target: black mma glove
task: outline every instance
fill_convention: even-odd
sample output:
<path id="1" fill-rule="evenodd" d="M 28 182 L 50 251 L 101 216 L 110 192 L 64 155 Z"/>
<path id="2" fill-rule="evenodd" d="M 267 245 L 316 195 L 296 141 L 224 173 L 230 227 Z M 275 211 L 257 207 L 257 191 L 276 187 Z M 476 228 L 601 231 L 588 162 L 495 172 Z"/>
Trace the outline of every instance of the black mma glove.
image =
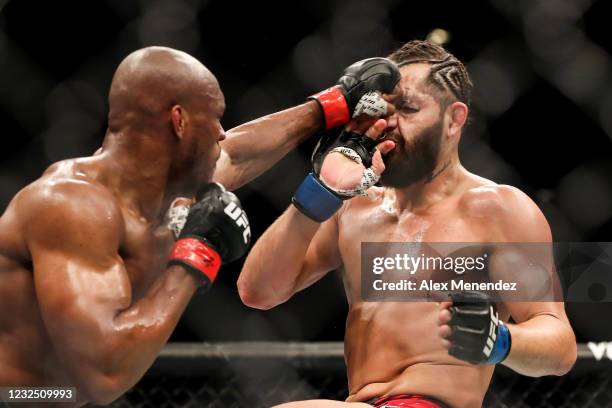
<path id="1" fill-rule="evenodd" d="M 473 364 L 496 364 L 504 360 L 509 353 L 511 346 L 511 337 L 507 326 L 500 320 L 495 306 L 488 295 L 482 292 L 474 291 L 462 291 L 458 292 L 451 292 L 450 296 L 453 302 L 450 308 L 451 318 L 449 325 L 453 331 L 448 340 L 452 343 L 448 353 L 455 357 Z"/>
<path id="2" fill-rule="evenodd" d="M 313 95 L 308 98 L 317 100 L 323 112 L 326 130 L 348 123 L 350 119 L 364 113 L 374 117 L 385 116 L 387 104 L 380 94 L 391 93 L 401 78 L 400 70 L 394 62 L 386 58 L 369 58 L 357 62 L 347 67 L 335 86 Z"/>
<path id="3" fill-rule="evenodd" d="M 237 197 L 233 193 L 226 191 L 222 185 L 217 183 L 210 183 L 201 189 L 198 194 L 198 201 L 190 207 L 187 218 L 180 234 L 172 249 L 168 265 L 181 265 L 199 276 L 205 289 L 209 287 L 215 279 L 221 265 L 235 260 L 243 256 L 247 251 L 250 241 L 250 229 L 248 220 Z"/>
<path id="4" fill-rule="evenodd" d="M 377 142 L 366 136 L 342 130 L 337 137 L 321 137 L 312 155 L 311 160 L 313 170 L 303 181 L 292 198 L 292 202 L 301 213 L 318 222 L 323 222 L 334 214 L 342 205 L 342 201 L 357 195 L 363 195 L 367 189 L 376 183 L 380 176 L 371 168 L 373 156 Z M 360 183 L 351 190 L 340 190 L 329 187 L 320 178 L 320 171 L 325 157 L 332 152 L 340 153 L 365 167 Z"/>

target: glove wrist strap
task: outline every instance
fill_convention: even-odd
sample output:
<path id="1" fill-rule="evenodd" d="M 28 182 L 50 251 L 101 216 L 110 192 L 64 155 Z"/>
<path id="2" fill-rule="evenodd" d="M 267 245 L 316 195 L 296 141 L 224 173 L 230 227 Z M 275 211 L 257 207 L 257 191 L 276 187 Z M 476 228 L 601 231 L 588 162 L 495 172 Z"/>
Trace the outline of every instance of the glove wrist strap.
<path id="1" fill-rule="evenodd" d="M 193 237 L 186 237 L 178 240 L 174 245 L 169 258 L 169 264 L 181 265 L 192 271 L 197 272 L 200 277 L 204 276 L 205 284 L 209 285 L 213 283 L 220 268 L 222 262 L 219 253 L 200 239 Z"/>
<path id="2" fill-rule="evenodd" d="M 315 99 L 319 104 L 323 112 L 326 130 L 332 129 L 348 122 L 350 118 L 349 111 L 346 99 L 339 86 L 334 86 L 309 97 L 309 99 Z"/>
<path id="3" fill-rule="evenodd" d="M 511 335 L 509 329 L 500 319 L 499 324 L 497 338 L 494 344 L 492 352 L 487 361 L 487 363 L 492 364 L 497 364 L 501 362 L 506 359 L 510 351 L 511 347 Z"/>
<path id="4" fill-rule="evenodd" d="M 308 217 L 318 222 L 322 222 L 328 219 L 342 206 L 343 200 L 336 195 L 326 187 L 311 173 L 310 173 L 299 186 L 292 199 L 292 202 L 298 210 Z"/>

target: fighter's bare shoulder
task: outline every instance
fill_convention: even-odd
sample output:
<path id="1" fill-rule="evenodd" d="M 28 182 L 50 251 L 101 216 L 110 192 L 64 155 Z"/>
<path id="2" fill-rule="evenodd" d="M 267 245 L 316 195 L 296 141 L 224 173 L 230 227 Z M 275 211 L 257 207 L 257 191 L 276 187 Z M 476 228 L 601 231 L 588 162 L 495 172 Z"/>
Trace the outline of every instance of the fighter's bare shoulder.
<path id="1" fill-rule="evenodd" d="M 37 180 L 27 186 L 16 195 L 13 201 L 26 236 L 33 234 L 37 235 L 45 234 L 50 231 L 61 231 L 65 233 L 77 233 L 82 229 L 97 229 L 104 238 L 109 238 L 106 234 L 119 235 L 122 230 L 123 219 L 117 198 L 103 185 L 81 173 L 77 173 L 61 168 L 69 163 L 59 163 L 52 166 Z"/>
<path id="2" fill-rule="evenodd" d="M 522 241 L 527 240 L 548 241 L 550 237 L 550 228 L 544 214 L 532 199 L 525 193 L 514 186 L 497 184 L 490 182 L 470 188 L 463 192 L 459 201 L 459 205 L 461 212 L 473 220 L 479 220 L 486 224 L 491 232 L 500 239 Z"/>

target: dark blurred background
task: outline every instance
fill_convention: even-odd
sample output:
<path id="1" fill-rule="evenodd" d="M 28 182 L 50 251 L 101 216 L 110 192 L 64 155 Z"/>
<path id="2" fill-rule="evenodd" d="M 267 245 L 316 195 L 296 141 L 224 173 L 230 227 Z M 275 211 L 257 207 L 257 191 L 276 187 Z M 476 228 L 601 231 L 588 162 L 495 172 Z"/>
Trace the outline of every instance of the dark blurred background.
<path id="1" fill-rule="evenodd" d="M 609 241 L 612 231 L 612 49 L 607 0 L 514 0 L 421 2 L 389 0 L 250 2 L 203 0 L 170 0 L 148 1 L 111 0 L 70 2 L 58 1 L 0 0 L 0 206 L 4 209 L 13 195 L 55 161 L 92 154 L 100 144 L 106 128 L 107 93 L 115 67 L 129 52 L 147 45 L 165 45 L 187 51 L 202 61 L 218 78 L 228 103 L 223 125 L 228 129 L 255 118 L 301 103 L 306 96 L 332 85 L 345 65 L 370 56 L 383 56 L 410 39 L 429 39 L 443 44 L 467 64 L 475 85 L 472 122 L 462 138 L 461 156 L 466 168 L 493 181 L 517 186 L 530 195 L 547 215 L 556 241 Z M 281 307 L 263 313 L 242 306 L 235 285 L 240 263 L 225 268 L 213 290 L 193 300 L 171 340 L 178 341 L 299 340 L 342 340 L 346 307 L 341 281 L 334 272 Z M 307 170 L 314 138 L 286 157 L 269 172 L 238 192 L 247 210 L 256 238 L 282 211 Z M 612 326 L 592 323 L 593 312 L 612 315 L 612 304 L 567 305 L 580 340 L 612 340 Z"/>

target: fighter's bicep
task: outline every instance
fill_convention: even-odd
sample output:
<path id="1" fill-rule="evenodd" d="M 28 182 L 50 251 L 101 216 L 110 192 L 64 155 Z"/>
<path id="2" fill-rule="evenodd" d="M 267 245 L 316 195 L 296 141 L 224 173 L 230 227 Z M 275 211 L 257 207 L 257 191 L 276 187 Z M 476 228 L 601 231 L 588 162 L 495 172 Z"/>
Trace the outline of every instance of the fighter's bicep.
<path id="1" fill-rule="evenodd" d="M 62 326 L 67 323 L 69 327 L 83 328 L 79 325 L 98 325 L 100 321 L 111 319 L 120 311 L 128 307 L 131 301 L 131 289 L 125 268 L 120 257 L 96 264 L 93 259 L 83 259 L 79 256 L 69 252 L 53 251 L 47 251 L 41 247 L 33 251 L 33 269 L 35 289 L 40 309 L 45 320 L 50 320 L 51 324 Z"/>
<path id="2" fill-rule="evenodd" d="M 123 263 L 118 256 L 113 260 L 102 261 L 102 256 L 95 259 L 84 259 L 81 254 L 38 247 L 33 251 L 35 289 L 42 320 L 54 349 L 75 382 L 91 380 L 91 375 L 98 373 L 100 356 L 107 356 L 110 350 L 115 350 L 117 346 L 116 338 L 110 334 L 116 331 L 115 317 L 119 311 L 127 308 L 131 302 L 131 289 Z"/>
<path id="3" fill-rule="evenodd" d="M 304 261 L 298 280 L 297 290 L 301 290 L 311 285 L 318 280 L 331 271 L 340 267 L 342 263 L 339 250 L 338 239 L 338 225 L 336 215 L 322 224 L 310 243 L 305 256 Z"/>

